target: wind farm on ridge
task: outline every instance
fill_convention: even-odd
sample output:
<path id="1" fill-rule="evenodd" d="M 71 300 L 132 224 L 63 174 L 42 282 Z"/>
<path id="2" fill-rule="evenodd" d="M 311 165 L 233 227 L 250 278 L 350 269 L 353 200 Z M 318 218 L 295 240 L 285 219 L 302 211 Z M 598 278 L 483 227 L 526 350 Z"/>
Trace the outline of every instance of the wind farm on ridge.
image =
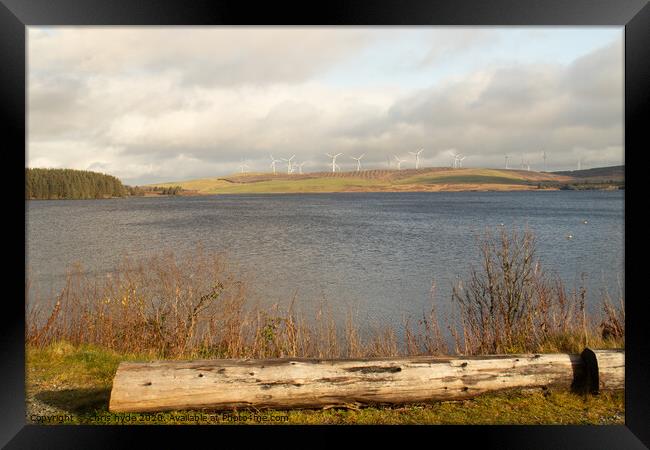
<path id="1" fill-rule="evenodd" d="M 562 189 L 563 184 L 577 181 L 572 172 L 556 173 L 532 170 L 530 162 L 521 157 L 521 166 L 517 168 L 511 167 L 512 156 L 506 154 L 504 168 L 489 168 L 463 167 L 465 160 L 472 158 L 453 150 L 447 151 L 448 167 L 423 167 L 421 156 L 426 149 L 408 151 L 408 156 L 394 154 L 383 167 L 364 163 L 365 153 L 357 155 L 346 155 L 341 152 L 324 154 L 318 171 L 309 171 L 310 161 L 297 161 L 295 153 L 288 157 L 279 157 L 269 154 L 269 171 L 248 171 L 249 165 L 243 157 L 238 172 L 224 176 L 155 184 L 161 187 L 178 186 L 198 194 L 259 193 L 322 193 L 345 192 L 396 192 L 475 191 L 550 190 Z M 546 153 L 542 152 L 538 166 L 546 166 Z M 323 170 L 324 163 L 328 168 Z"/>

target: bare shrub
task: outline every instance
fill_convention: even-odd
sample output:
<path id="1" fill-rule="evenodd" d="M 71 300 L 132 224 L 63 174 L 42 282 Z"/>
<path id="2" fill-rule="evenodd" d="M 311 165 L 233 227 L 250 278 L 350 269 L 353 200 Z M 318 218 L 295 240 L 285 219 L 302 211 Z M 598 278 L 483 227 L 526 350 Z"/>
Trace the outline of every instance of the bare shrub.
<path id="1" fill-rule="evenodd" d="M 587 345 L 602 345 L 603 341 L 586 312 L 586 292 L 583 275 L 582 285 L 569 295 L 559 276 L 551 277 L 546 274 L 535 254 L 535 241 L 533 233 L 529 230 L 507 232 L 503 227 L 496 235 L 488 230 L 479 242 L 480 258 L 480 267 L 472 267 L 467 284 L 460 281 L 453 287 L 452 300 L 458 309 L 459 321 L 458 328 L 453 331 L 457 351 L 466 354 L 483 354 L 551 351 L 579 351 Z M 615 330 L 619 322 L 611 318 L 605 328 Z"/>

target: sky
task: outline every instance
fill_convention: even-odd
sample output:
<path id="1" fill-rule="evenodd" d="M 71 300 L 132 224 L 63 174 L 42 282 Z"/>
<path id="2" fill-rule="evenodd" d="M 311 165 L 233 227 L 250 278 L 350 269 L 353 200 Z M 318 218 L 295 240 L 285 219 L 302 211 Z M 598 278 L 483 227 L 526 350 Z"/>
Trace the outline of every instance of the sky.
<path id="1" fill-rule="evenodd" d="M 396 156 L 406 160 L 401 168 L 414 166 L 412 152 L 423 148 L 419 166 L 450 166 L 452 150 L 465 155 L 463 167 L 504 167 L 506 154 L 512 169 L 527 164 L 533 170 L 543 170 L 543 153 L 547 170 L 567 170 L 623 164 L 623 80 L 624 66 L 623 27 L 28 27 L 28 121 L 26 167 L 74 168 L 111 174 L 132 185 L 221 176 L 239 172 L 243 160 L 250 171 L 269 172 L 271 160 L 294 156 L 305 172 L 328 170 L 332 162 L 324 153 L 344 153 L 336 161 L 343 171 L 356 169 L 355 157 L 364 154 L 362 168 L 397 168 L 389 161 Z"/>

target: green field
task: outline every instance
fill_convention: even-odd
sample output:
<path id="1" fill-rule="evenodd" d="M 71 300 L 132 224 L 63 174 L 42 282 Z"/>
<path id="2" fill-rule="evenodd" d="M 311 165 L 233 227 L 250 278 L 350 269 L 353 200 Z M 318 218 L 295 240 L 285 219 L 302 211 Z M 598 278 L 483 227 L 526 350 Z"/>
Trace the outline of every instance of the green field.
<path id="1" fill-rule="evenodd" d="M 261 173 L 239 174 L 223 177 L 207 178 L 177 182 L 161 183 L 153 185 L 161 187 L 180 186 L 184 189 L 202 194 L 273 193 L 363 192 L 402 191 L 487 190 L 505 190 L 538 189 L 540 182 L 560 183 L 570 179 L 566 176 L 561 176 L 545 173 L 516 170 L 428 168 L 429 169 L 381 170 L 372 170 L 357 172 L 329 173 L 325 172 L 296 175 Z"/>
<path id="2" fill-rule="evenodd" d="M 529 181 L 521 179 L 498 176 L 482 175 L 452 175 L 448 176 L 444 176 L 414 177 L 410 179 L 400 180 L 397 184 L 472 184 L 501 184 L 508 185 L 512 184 L 519 185 L 531 185 Z"/>
<path id="3" fill-rule="evenodd" d="M 177 183 L 170 183 L 158 185 L 163 187 L 174 185 L 179 185 L 185 189 L 190 190 L 195 190 L 201 193 L 210 194 L 260 193 L 292 193 L 315 192 L 341 192 L 357 188 L 362 189 L 383 185 L 370 180 L 366 180 L 359 178 L 312 178 L 296 180 L 291 180 L 283 179 L 245 183 L 232 183 L 219 178 L 212 179 L 203 179 Z"/>

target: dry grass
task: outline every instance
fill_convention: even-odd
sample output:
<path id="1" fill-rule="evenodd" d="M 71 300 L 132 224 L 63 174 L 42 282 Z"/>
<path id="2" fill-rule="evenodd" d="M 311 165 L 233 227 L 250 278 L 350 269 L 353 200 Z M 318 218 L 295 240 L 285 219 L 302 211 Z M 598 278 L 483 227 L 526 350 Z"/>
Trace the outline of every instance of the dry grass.
<path id="1" fill-rule="evenodd" d="M 200 250 L 178 257 L 169 253 L 138 261 L 124 259 L 117 269 L 101 281 L 87 276 L 79 265 L 69 271 L 66 283 L 50 310 L 38 306 L 28 311 L 27 345 L 38 348 L 64 341 L 76 346 L 89 344 L 123 353 L 143 353 L 162 358 L 209 357 L 230 358 L 261 358 L 296 356 L 326 358 L 355 357 L 396 351 L 394 333 L 381 331 L 369 344 L 361 342 L 355 321 L 350 313 L 344 327 L 337 327 L 331 309 L 322 302 L 314 319 L 308 320 L 294 307 L 295 295 L 288 308 L 280 308 L 277 304 L 265 309 L 256 304 L 246 290 L 246 284 L 230 273 L 220 256 L 210 255 Z"/>
<path id="2" fill-rule="evenodd" d="M 349 313 L 343 325 L 338 325 L 328 304 L 322 301 L 316 313 L 308 318 L 295 307 L 295 295 L 287 308 L 258 306 L 246 289 L 246 283 L 230 272 L 224 259 L 201 250 L 179 256 L 168 253 L 137 261 L 125 259 L 113 273 L 100 280 L 87 276 L 79 265 L 69 271 L 66 284 L 50 309 L 32 308 L 28 311 L 27 344 L 37 349 L 64 341 L 76 346 L 90 344 L 125 354 L 146 354 L 158 358 L 254 358 L 287 357 L 343 358 L 408 355 L 436 355 L 453 353 L 441 330 L 448 329 L 458 354 L 479 354 L 533 352 L 579 352 L 587 345 L 599 348 L 623 347 L 624 343 L 624 308 L 622 294 L 616 303 L 607 295 L 603 296 L 601 317 L 589 316 L 585 305 L 586 293 L 583 287 L 569 294 L 559 278 L 546 275 L 535 257 L 534 236 L 528 231 L 507 233 L 502 229 L 497 236 L 487 233 L 480 244 L 481 265 L 472 269 L 469 279 L 453 288 L 452 296 L 456 315 L 439 320 L 436 309 L 435 286 L 431 286 L 431 311 L 417 320 L 405 318 L 403 334 L 389 326 L 361 335 L 356 317 Z M 404 335 L 404 342 L 398 342 L 397 335 Z"/>
<path id="3" fill-rule="evenodd" d="M 453 289 L 452 298 L 457 307 L 459 317 L 454 334 L 457 352 L 465 354 L 489 354 L 531 352 L 570 352 L 579 353 L 584 347 L 605 348 L 624 346 L 624 303 L 621 295 L 618 307 L 613 306 L 610 298 L 603 298 L 604 315 L 599 321 L 587 314 L 586 293 L 583 274 L 582 285 L 572 292 L 568 292 L 560 278 L 548 276 L 535 255 L 535 238 L 530 230 L 507 232 L 504 227 L 495 235 L 488 230 L 479 242 L 481 260 L 479 268 L 473 267 L 467 283 L 459 282 Z"/>

